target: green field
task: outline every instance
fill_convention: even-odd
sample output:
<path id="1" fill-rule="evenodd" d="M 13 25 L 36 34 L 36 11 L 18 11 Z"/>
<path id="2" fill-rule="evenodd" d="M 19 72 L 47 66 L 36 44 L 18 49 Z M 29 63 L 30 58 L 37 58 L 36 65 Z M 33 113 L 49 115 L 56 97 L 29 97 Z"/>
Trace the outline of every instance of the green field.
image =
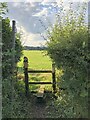
<path id="1" fill-rule="evenodd" d="M 23 55 L 20 62 L 18 64 L 19 67 L 23 67 L 23 58 L 24 56 L 28 57 L 28 59 L 29 63 L 28 61 L 29 67 L 31 69 L 51 69 L 52 65 L 51 58 L 50 60 L 49 56 L 45 55 L 47 53 L 45 51 L 35 50 L 27 50 L 29 51 L 25 50 L 23 51 Z"/>
<path id="2" fill-rule="evenodd" d="M 22 55 L 21 60 L 18 64 L 18 67 L 19 73 L 23 74 L 23 58 L 24 56 L 28 57 L 28 64 L 29 68 L 28 66 L 29 69 L 38 70 L 51 70 L 52 68 L 52 62 L 50 58 L 48 57 L 50 56 L 45 55 L 46 53 L 46 51 L 34 50 L 24 50 L 23 53 L 23 57 Z M 51 81 L 52 79 L 52 75 L 47 73 L 43 73 L 45 74 L 29 74 L 29 81 Z M 40 85 L 32 85 L 31 84 L 30 89 L 34 90 L 38 88 Z M 45 85 L 45 88 L 49 89 L 53 89 L 51 87 L 51 85 Z"/>

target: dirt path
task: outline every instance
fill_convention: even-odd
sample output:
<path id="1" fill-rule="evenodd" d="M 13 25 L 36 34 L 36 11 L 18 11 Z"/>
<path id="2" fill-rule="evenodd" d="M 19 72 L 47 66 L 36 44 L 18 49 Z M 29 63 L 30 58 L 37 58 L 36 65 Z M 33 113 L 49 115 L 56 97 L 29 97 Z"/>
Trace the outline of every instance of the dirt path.
<path id="1" fill-rule="evenodd" d="M 33 117 L 31 118 L 46 118 L 47 116 L 46 117 L 47 113 L 46 109 L 47 105 L 47 100 L 49 99 L 46 99 L 46 98 L 39 101 L 38 100 L 36 96 L 32 96 L 31 101 L 30 99 L 31 106 L 29 107 L 31 107 L 28 114 L 31 114 L 29 115 Z"/>
<path id="2" fill-rule="evenodd" d="M 33 106 L 32 109 L 32 116 L 36 118 L 45 118 L 45 114 L 46 110 L 45 112 L 45 106 L 37 105 L 39 106 Z"/>
<path id="3" fill-rule="evenodd" d="M 34 96 L 31 102 L 32 107 L 31 105 L 32 108 L 31 109 L 32 117 L 35 118 L 45 118 L 45 109 L 46 105 L 44 101 L 43 100 L 40 102 L 37 101 L 39 100 L 35 97 Z"/>

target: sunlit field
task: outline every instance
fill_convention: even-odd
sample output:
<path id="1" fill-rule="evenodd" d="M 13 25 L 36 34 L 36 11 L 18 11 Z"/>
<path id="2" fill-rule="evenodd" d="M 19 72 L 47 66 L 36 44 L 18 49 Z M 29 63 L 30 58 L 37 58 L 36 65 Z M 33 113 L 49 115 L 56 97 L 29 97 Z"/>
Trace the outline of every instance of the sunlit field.
<path id="1" fill-rule="evenodd" d="M 23 72 L 24 72 L 23 69 L 23 58 L 25 55 L 28 59 L 28 69 L 39 70 L 51 70 L 52 68 L 52 62 L 50 58 L 48 58 L 50 57 L 46 55 L 46 51 L 34 50 L 23 50 L 23 57 L 22 55 L 21 60 L 18 64 L 18 70 L 20 74 L 24 75 Z M 29 74 L 29 81 L 34 81 L 32 82 L 37 81 L 45 81 L 43 82 L 48 81 L 52 81 L 52 75 L 47 73 L 41 73 L 43 74 L 38 73 L 40 74 L 34 73 L 33 74 Z M 36 89 L 41 85 L 30 85 L 30 89 L 35 90 Z M 51 90 L 52 85 L 45 85 L 45 89 L 46 88 Z"/>
<path id="2" fill-rule="evenodd" d="M 23 58 L 24 56 L 28 57 L 28 62 L 30 70 L 31 69 L 41 69 L 39 70 L 44 69 L 51 69 L 52 65 L 51 58 L 50 60 L 49 56 L 45 55 L 47 53 L 45 51 L 35 50 L 24 50 L 23 53 L 23 55 L 20 62 L 18 64 L 19 67 L 23 67 Z"/>

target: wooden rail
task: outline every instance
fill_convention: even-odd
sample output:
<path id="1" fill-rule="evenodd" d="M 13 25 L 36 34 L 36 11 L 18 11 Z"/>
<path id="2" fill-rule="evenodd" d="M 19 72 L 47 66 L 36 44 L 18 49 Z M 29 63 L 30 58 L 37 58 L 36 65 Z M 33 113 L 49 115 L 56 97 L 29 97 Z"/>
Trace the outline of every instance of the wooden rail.
<path id="1" fill-rule="evenodd" d="M 52 73 L 52 71 L 50 70 L 28 70 L 28 73 Z"/>
<path id="2" fill-rule="evenodd" d="M 51 82 L 29 82 L 29 84 L 54 84 Z"/>

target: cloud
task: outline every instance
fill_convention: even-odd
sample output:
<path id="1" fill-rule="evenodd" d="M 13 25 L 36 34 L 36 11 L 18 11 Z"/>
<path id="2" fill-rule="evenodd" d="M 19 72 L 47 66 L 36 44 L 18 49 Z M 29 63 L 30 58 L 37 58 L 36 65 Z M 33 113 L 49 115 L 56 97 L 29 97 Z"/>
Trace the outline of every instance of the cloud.
<path id="1" fill-rule="evenodd" d="M 44 8 L 43 10 L 38 13 L 37 13 L 32 16 L 39 16 L 37 17 L 43 16 L 47 16 L 48 10 L 47 12 L 47 8 Z"/>
<path id="2" fill-rule="evenodd" d="M 13 4 L 15 3 L 8 3 L 9 11 L 9 15 L 11 19 L 15 19 L 22 25 L 20 26 L 24 26 L 27 32 L 31 32 L 32 33 L 37 34 L 38 30 L 40 32 L 44 32 L 45 30 L 44 26 L 43 28 L 39 20 L 43 21 L 43 24 L 46 25 L 46 23 L 45 16 L 48 16 L 47 15 L 48 13 L 46 8 L 44 8 L 39 4 L 41 3 L 34 3 L 33 5 L 29 3 L 21 3 L 15 4 L 17 3 Z M 47 14 L 44 14 L 45 12 Z M 41 14 L 41 18 L 40 16 Z M 42 15 L 46 15 L 44 16 Z"/>
<path id="3" fill-rule="evenodd" d="M 17 24 L 17 30 L 21 35 L 21 39 L 23 47 L 24 46 L 37 46 L 44 45 L 46 42 L 47 41 L 43 39 L 42 41 L 42 36 L 39 34 L 34 34 L 26 31 L 24 27 L 23 26 L 19 26 L 19 24 Z M 45 36 L 45 33 L 42 34 Z"/>
<path id="4" fill-rule="evenodd" d="M 40 35 L 40 34 L 44 34 L 45 36 L 46 31 L 50 25 L 51 23 L 51 25 L 55 23 L 56 19 L 56 15 L 59 11 L 61 14 L 62 8 L 60 4 L 59 0 L 53 0 L 53 3 L 52 0 L 41 0 L 41 2 L 37 2 L 33 0 L 29 0 L 27 3 L 27 1 L 23 2 L 10 2 L 8 3 L 9 13 L 7 15 L 11 20 L 14 19 L 15 19 L 17 23 L 18 31 L 21 27 L 23 32 L 22 43 L 24 43 L 26 45 L 35 45 L 35 46 L 40 44 L 40 43 L 44 44 L 45 42 L 45 40 Z M 69 10 L 69 6 L 68 6 L 67 2 L 64 2 L 67 0 L 64 0 L 63 6 L 64 6 L 63 8 L 67 11 Z"/>
<path id="5" fill-rule="evenodd" d="M 51 6 L 47 5 L 46 6 L 41 4 L 42 3 L 27 3 L 19 2 L 21 3 L 17 2 L 18 3 L 10 2 L 12 3 L 8 3 L 9 13 L 7 15 L 11 20 L 14 19 L 16 20 L 18 30 L 19 32 L 21 28 L 23 33 L 22 38 L 22 44 L 27 45 L 35 45 L 35 46 L 40 44 L 44 44 L 45 42 L 45 40 L 39 35 L 45 33 L 47 28 L 48 28 L 49 24 L 48 21 L 52 21 L 51 23 L 55 22 L 54 15 L 55 17 L 55 13 L 50 12 L 50 7 Z"/>

